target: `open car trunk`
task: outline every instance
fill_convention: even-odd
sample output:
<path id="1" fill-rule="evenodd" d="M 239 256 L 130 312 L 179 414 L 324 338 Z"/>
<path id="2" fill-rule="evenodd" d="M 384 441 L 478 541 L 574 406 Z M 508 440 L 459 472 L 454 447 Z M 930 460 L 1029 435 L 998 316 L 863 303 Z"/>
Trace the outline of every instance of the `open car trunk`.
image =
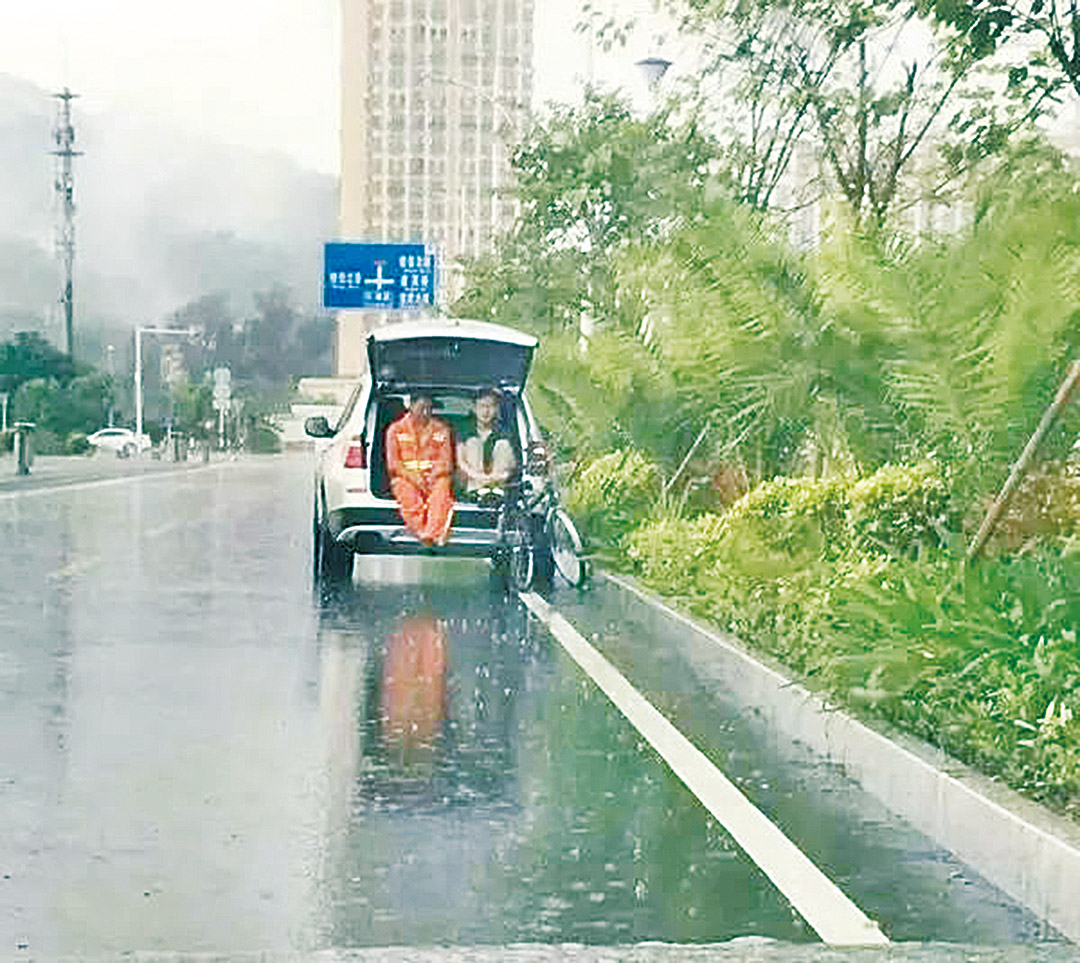
<path id="1" fill-rule="evenodd" d="M 401 388 L 438 387 L 474 390 L 487 386 L 506 388 L 520 394 L 524 387 L 537 341 L 533 337 L 503 326 L 471 321 L 441 322 L 434 324 L 419 322 L 395 325 L 374 331 L 367 340 L 369 368 L 375 384 L 382 388 Z"/>

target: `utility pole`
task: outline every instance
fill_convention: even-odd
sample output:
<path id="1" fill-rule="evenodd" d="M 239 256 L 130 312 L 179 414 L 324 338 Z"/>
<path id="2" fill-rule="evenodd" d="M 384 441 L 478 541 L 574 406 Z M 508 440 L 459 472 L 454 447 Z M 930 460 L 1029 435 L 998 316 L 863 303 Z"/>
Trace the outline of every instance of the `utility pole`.
<path id="1" fill-rule="evenodd" d="M 60 301 L 64 308 L 67 353 L 74 360 L 73 301 L 73 272 L 75 252 L 73 158 L 83 153 L 74 150 L 75 134 L 71 116 L 71 100 L 78 96 L 65 87 L 63 91 L 53 95 L 59 100 L 57 123 L 54 133 L 56 149 L 51 152 L 58 160 L 55 190 L 59 204 L 59 221 L 57 231 L 57 252 L 63 271 L 63 288 Z"/>

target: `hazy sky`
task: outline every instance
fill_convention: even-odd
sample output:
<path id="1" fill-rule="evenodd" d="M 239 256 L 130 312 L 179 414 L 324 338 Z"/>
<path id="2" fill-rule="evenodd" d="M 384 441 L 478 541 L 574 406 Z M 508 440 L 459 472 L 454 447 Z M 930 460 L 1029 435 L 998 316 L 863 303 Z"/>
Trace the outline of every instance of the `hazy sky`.
<path id="1" fill-rule="evenodd" d="M 217 140 L 284 151 L 308 167 L 336 174 L 338 153 L 338 0 L 22 0 L 0 0 L 0 71 L 20 76 L 52 90 L 66 85 L 81 95 L 78 110 L 120 109 Z M 584 39 L 573 32 L 581 0 L 537 0 L 535 85 L 537 101 L 574 99 L 591 61 L 596 78 L 617 85 L 635 83 L 632 51 L 590 59 Z M 620 13 L 648 1 L 620 2 Z M 567 63 L 577 65 L 577 72 L 567 72 Z"/>

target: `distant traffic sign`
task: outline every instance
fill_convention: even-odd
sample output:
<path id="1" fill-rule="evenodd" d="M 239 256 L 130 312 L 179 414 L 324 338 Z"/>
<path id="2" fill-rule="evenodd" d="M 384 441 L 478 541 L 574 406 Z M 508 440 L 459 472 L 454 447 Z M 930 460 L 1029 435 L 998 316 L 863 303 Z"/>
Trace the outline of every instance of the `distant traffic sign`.
<path id="1" fill-rule="evenodd" d="M 229 368 L 219 367 L 213 370 L 213 407 L 219 411 L 227 408 L 231 400 L 231 372 Z"/>
<path id="2" fill-rule="evenodd" d="M 433 303 L 435 290 L 435 258 L 422 244 L 369 244 L 333 242 L 324 245 L 323 306 L 329 308 L 378 308 L 391 309 L 414 308 Z"/>

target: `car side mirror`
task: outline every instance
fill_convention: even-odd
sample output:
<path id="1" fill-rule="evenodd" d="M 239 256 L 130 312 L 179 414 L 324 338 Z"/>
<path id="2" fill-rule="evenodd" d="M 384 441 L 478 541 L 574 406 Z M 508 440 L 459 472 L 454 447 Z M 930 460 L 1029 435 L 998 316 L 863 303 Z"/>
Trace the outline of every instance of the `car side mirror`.
<path id="1" fill-rule="evenodd" d="M 334 433 L 329 424 L 325 416 L 313 416 L 306 419 L 304 425 L 305 433 L 309 436 L 317 438 L 325 438 L 332 437 Z"/>

